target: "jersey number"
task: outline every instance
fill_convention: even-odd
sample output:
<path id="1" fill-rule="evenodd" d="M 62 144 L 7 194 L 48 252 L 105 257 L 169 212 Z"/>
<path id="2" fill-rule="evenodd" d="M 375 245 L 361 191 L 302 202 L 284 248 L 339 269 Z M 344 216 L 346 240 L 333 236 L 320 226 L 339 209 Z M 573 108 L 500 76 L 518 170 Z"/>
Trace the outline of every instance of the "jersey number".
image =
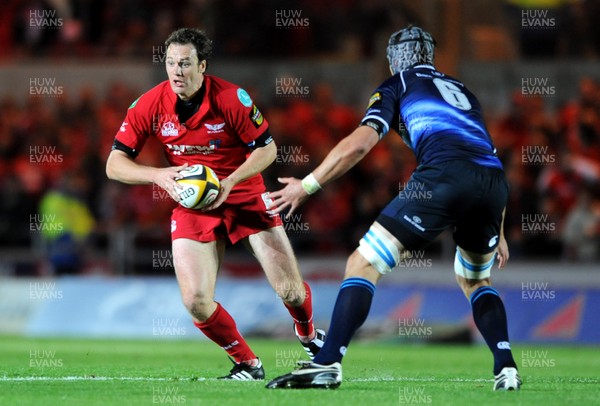
<path id="1" fill-rule="evenodd" d="M 458 86 L 453 83 L 447 81 L 439 78 L 434 78 L 433 82 L 437 88 L 441 95 L 447 103 L 456 108 L 463 110 L 470 110 L 472 106 L 471 105 L 467 97 L 461 90 Z"/>

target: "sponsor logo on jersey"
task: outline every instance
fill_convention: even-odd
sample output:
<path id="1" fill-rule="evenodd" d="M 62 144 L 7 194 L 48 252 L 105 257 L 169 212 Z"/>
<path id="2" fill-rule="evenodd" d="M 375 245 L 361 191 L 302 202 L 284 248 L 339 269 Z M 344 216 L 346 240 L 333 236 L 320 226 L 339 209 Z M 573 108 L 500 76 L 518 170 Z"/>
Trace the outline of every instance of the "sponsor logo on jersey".
<path id="1" fill-rule="evenodd" d="M 212 124 L 207 124 L 209 123 L 204 124 L 205 126 L 208 130 L 207 132 L 210 133 L 219 133 L 224 132 L 225 123 L 223 122 L 224 123 Z"/>
<path id="2" fill-rule="evenodd" d="M 127 131 L 126 130 L 126 126 L 128 125 L 128 123 L 124 121 L 121 125 L 120 130 L 118 131 L 123 132 Z"/>
<path id="3" fill-rule="evenodd" d="M 162 136 L 178 136 L 178 130 L 175 125 L 175 124 L 170 121 L 166 122 L 162 125 L 162 127 L 161 132 Z"/>
<path id="4" fill-rule="evenodd" d="M 425 231 L 425 228 L 420 225 L 420 224 L 422 221 L 420 217 L 416 216 L 414 216 L 411 218 L 406 215 L 404 215 L 403 219 L 410 223 L 413 226 L 419 230 L 423 232 Z"/>
<path id="5" fill-rule="evenodd" d="M 242 104 L 246 107 L 251 107 L 253 103 L 251 98 L 247 92 L 244 89 L 240 88 L 237 90 L 237 94 L 238 98 Z"/>
<path id="6" fill-rule="evenodd" d="M 382 97 L 380 92 L 375 92 L 371 97 L 368 104 L 367 109 L 371 108 L 375 103 L 381 101 Z"/>
<path id="7" fill-rule="evenodd" d="M 208 155 L 214 153 L 215 150 L 219 148 L 221 140 L 211 140 L 208 146 L 202 145 L 187 145 L 165 144 L 165 145 L 170 152 L 174 155 L 193 155 L 197 154 Z"/>
<path id="8" fill-rule="evenodd" d="M 257 128 L 264 123 L 264 119 L 261 113 L 255 105 L 253 105 L 250 114 L 250 118 L 251 120 Z"/>

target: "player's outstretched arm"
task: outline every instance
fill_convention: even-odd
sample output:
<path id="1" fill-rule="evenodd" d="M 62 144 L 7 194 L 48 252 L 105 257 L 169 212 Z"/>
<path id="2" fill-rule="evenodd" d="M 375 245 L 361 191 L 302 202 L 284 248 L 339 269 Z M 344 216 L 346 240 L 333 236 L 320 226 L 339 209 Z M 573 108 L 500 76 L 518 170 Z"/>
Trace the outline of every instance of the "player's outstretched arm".
<path id="1" fill-rule="evenodd" d="M 289 208 L 289 214 L 293 213 L 307 198 L 310 192 L 313 193 L 316 185 L 317 189 L 331 181 L 343 175 L 361 160 L 376 144 L 379 140 L 379 136 L 373 128 L 364 125 L 359 127 L 349 135 L 340 141 L 329 153 L 323 161 L 307 178 L 311 178 L 312 185 L 303 185 L 301 180 L 294 178 L 278 178 L 279 182 L 286 185 L 283 189 L 269 194 L 276 208 L 275 211 L 280 212 Z"/>
<path id="2" fill-rule="evenodd" d="M 151 167 L 138 164 L 124 152 L 119 150 L 113 150 L 109 155 L 106 166 L 106 173 L 109 179 L 115 180 L 127 184 L 155 184 L 167 191 L 172 198 L 176 201 L 180 200 L 179 196 L 175 190 L 181 188 L 175 180 L 181 178 L 180 171 L 188 166 L 188 164 L 173 167 L 159 168 Z"/>

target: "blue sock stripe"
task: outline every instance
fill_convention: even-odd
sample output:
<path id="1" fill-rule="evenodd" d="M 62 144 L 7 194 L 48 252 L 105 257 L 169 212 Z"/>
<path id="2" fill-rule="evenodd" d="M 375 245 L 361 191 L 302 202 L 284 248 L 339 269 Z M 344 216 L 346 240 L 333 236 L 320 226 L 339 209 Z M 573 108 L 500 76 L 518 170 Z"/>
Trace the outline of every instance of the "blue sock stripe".
<path id="1" fill-rule="evenodd" d="M 343 281 L 341 285 L 340 290 L 351 286 L 362 287 L 368 290 L 373 294 L 374 294 L 375 290 L 376 289 L 374 284 L 367 280 L 363 278 L 359 278 L 353 277 L 354 278 L 349 278 Z"/>
<path id="2" fill-rule="evenodd" d="M 370 229 L 364 236 L 365 240 L 377 253 L 386 263 L 388 266 L 393 267 L 395 266 L 395 263 L 393 255 L 380 239 L 377 238 L 373 232 Z"/>
<path id="3" fill-rule="evenodd" d="M 471 296 L 470 299 L 471 304 L 473 304 L 477 299 L 483 295 L 488 294 L 492 294 L 498 296 L 499 296 L 498 292 L 493 288 L 489 286 L 483 286 L 474 291 Z"/>
<path id="4" fill-rule="evenodd" d="M 458 253 L 457 257 L 462 265 L 467 269 L 474 272 L 480 272 L 485 270 L 492 266 L 494 262 L 494 256 L 488 263 L 481 265 L 475 265 L 468 262 L 464 259 L 460 253 L 460 251 L 457 251 Z"/>

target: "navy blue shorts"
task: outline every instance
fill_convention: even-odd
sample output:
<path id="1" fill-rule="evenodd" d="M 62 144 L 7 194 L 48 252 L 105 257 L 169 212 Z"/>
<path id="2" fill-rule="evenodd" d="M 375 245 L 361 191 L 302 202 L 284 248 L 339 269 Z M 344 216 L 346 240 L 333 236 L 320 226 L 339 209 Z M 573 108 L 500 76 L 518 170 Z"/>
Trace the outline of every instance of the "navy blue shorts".
<path id="1" fill-rule="evenodd" d="M 475 253 L 484 254 L 493 251 L 498 243 L 503 211 L 508 199 L 508 185 L 503 170 L 485 167 L 466 161 L 457 160 L 445 162 L 434 166 L 419 166 L 413 173 L 404 190 L 385 207 L 376 220 L 391 233 L 409 250 L 422 249 L 433 241 L 443 230 L 452 227 L 454 240 L 461 248 Z"/>

